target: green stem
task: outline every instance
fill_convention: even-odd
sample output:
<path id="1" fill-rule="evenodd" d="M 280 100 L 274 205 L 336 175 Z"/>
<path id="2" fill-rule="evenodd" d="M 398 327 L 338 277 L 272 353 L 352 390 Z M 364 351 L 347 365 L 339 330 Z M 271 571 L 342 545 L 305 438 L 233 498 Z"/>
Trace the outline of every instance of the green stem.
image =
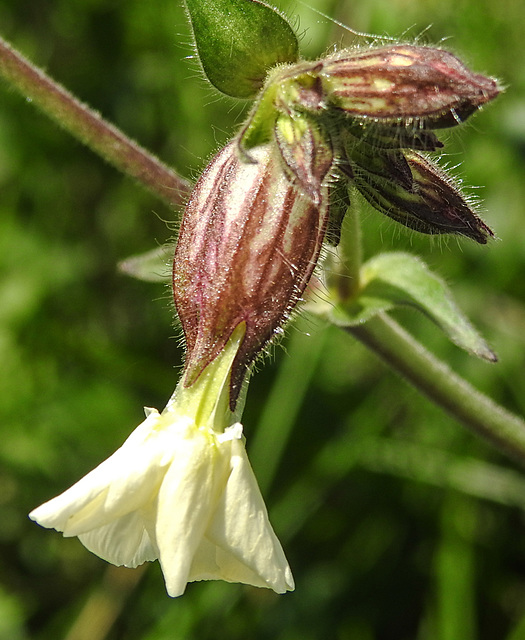
<path id="1" fill-rule="evenodd" d="M 340 243 L 338 249 L 338 260 L 333 269 L 334 273 L 332 278 L 329 279 L 328 286 L 334 286 L 337 290 L 337 299 L 343 302 L 350 300 L 360 291 L 360 273 L 362 262 L 362 241 L 359 209 L 354 200 L 351 193 L 351 206 L 349 206 L 345 214 Z"/>
<path id="2" fill-rule="evenodd" d="M 189 184 L 154 156 L 129 138 L 86 105 L 77 100 L 74 96 L 31 63 L 0 37 L 0 76 L 18 90 L 25 98 L 33 103 L 63 128 L 90 148 L 119 170 L 135 179 L 150 191 L 173 207 L 183 203 L 190 189 Z"/>
<path id="3" fill-rule="evenodd" d="M 450 493 L 446 498 L 441 508 L 442 530 L 441 539 L 438 545 L 435 560 L 435 576 L 437 631 L 436 636 L 443 640 L 475 640 L 478 636 L 476 622 L 478 618 L 476 591 L 476 547 L 477 531 L 480 526 L 479 517 L 479 504 L 455 493 Z"/>
<path id="4" fill-rule="evenodd" d="M 484 438 L 498 449 L 525 465 L 525 423 L 521 418 L 510 413 L 473 387 L 427 350 L 399 325 L 385 314 L 381 314 L 362 325 L 344 328 L 378 355 L 396 371 L 407 379 L 413 386 L 465 426 Z"/>

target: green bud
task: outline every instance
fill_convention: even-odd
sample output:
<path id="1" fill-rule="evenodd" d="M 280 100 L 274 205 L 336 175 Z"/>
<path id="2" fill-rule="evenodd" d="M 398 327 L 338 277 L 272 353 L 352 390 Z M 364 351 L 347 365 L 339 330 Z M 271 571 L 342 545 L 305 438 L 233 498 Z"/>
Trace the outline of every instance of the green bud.
<path id="1" fill-rule="evenodd" d="M 321 187 L 334 162 L 334 157 L 330 142 L 323 129 L 319 127 L 311 117 L 301 113 L 289 114 L 281 113 L 277 119 L 275 127 L 275 139 L 283 161 L 285 170 L 291 182 L 297 186 L 314 204 L 319 205 L 322 191 Z"/>
<path id="2" fill-rule="evenodd" d="M 193 31 L 198 55 L 204 71 L 209 80 L 217 89 L 230 96 L 240 98 L 253 98 L 262 87 L 269 69 L 279 64 L 295 62 L 298 57 L 298 41 L 291 27 L 284 17 L 274 9 L 258 0 L 185 0 Z"/>

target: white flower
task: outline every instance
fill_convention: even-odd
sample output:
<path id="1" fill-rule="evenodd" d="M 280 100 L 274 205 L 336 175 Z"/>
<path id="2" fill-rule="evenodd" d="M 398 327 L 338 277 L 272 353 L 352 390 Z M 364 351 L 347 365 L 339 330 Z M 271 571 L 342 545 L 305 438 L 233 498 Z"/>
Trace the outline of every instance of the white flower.
<path id="1" fill-rule="evenodd" d="M 220 402 L 231 359 L 220 363 L 189 390 L 179 385 L 172 401 L 161 415 L 154 409 L 146 409 L 147 418 L 114 454 L 65 492 L 31 512 L 30 517 L 42 526 L 62 531 L 66 537 L 77 536 L 88 549 L 112 564 L 134 567 L 159 558 L 169 595 L 175 597 L 183 593 L 189 581 L 218 579 L 270 588 L 279 593 L 294 589 L 294 581 L 282 548 L 270 524 L 265 506 L 245 451 L 241 425 L 236 423 L 221 431 L 215 429 L 227 415 Z M 220 393 L 210 402 L 210 384 Z"/>
<path id="2" fill-rule="evenodd" d="M 66 537 L 77 536 L 88 549 L 112 564 L 134 567 L 159 558 L 169 595 L 174 597 L 182 594 L 189 581 L 219 579 L 273 588 L 278 594 L 294 588 L 292 575 L 280 544 L 269 522 L 266 509 L 245 451 L 240 423 L 233 425 L 222 434 L 217 434 L 169 411 L 161 414 L 151 409 L 148 417 L 113 455 L 65 492 L 34 510 L 29 516 L 43 526 L 63 531 Z"/>

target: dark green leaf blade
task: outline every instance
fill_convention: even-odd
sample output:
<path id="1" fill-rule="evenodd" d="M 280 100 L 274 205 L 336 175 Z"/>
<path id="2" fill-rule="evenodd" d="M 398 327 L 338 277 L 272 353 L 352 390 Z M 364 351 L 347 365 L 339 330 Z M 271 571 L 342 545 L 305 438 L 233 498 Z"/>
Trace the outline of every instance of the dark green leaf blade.
<path id="1" fill-rule="evenodd" d="M 279 64 L 296 62 L 298 57 L 298 41 L 291 27 L 284 17 L 273 8 L 257 0 L 185 0 L 193 31 L 198 55 L 204 71 L 209 80 L 217 89 L 230 96 L 240 98 L 253 98 L 262 87 L 269 69 Z"/>

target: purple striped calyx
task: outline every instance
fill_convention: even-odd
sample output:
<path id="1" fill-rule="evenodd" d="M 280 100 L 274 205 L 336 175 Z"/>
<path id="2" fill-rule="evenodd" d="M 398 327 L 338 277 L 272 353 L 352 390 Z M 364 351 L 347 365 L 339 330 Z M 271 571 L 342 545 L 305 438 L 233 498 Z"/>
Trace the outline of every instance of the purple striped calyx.
<path id="1" fill-rule="evenodd" d="M 328 213 L 328 188 L 322 180 L 331 166 L 331 156 L 325 148 L 320 162 L 308 157 L 307 145 L 296 139 L 288 126 L 282 137 L 286 148 L 286 135 L 291 136 L 291 146 L 304 147 L 302 166 L 284 167 L 281 152 L 273 145 L 262 145 L 251 150 L 251 163 L 242 158 L 237 141 L 232 141 L 214 157 L 196 184 L 185 211 L 174 258 L 173 283 L 174 300 L 184 333 L 187 347 L 183 384 L 190 386 L 205 368 L 224 348 L 234 329 L 242 323 L 246 325 L 245 335 L 233 364 L 230 385 L 230 404 L 233 410 L 248 367 L 288 317 L 303 293 L 318 259 L 325 233 Z M 310 171 L 319 183 L 314 198 L 306 194 L 288 178 L 290 170 L 299 175 Z M 303 142 L 312 138 L 305 133 Z"/>
<path id="2" fill-rule="evenodd" d="M 481 106 L 496 97 L 500 91 L 497 81 L 471 71 L 454 55 L 440 48 L 402 44 L 370 49 L 353 53 L 344 50 L 324 59 L 322 69 L 319 74 L 325 95 L 331 104 L 349 115 L 389 120 L 423 118 L 430 128 L 450 127 L 460 123 Z"/>

